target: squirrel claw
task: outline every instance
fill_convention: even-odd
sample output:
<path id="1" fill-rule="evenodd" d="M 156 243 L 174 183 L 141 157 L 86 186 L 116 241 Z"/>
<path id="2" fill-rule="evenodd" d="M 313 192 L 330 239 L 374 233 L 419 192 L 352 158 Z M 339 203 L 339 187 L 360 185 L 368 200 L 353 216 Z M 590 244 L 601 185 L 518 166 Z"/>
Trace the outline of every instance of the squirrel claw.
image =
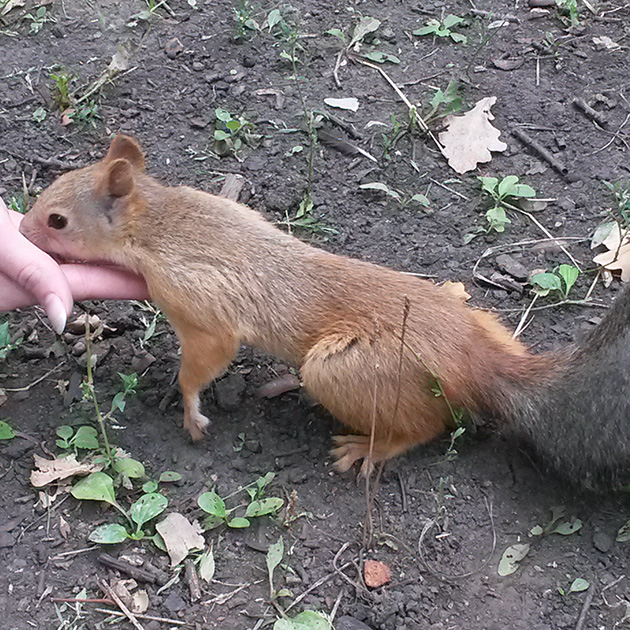
<path id="1" fill-rule="evenodd" d="M 356 461 L 363 460 L 359 474 L 359 477 L 364 478 L 369 477 L 374 469 L 374 459 L 370 457 L 369 449 L 370 443 L 368 436 L 354 435 L 348 435 L 344 436 L 334 436 L 333 439 L 338 446 L 331 451 L 336 460 L 334 466 L 337 471 L 342 473 L 347 471 L 353 466 Z"/>
<path id="2" fill-rule="evenodd" d="M 196 442 L 202 439 L 206 433 L 209 426 L 210 426 L 211 422 L 207 417 L 199 412 L 195 412 L 190 414 L 185 414 L 184 421 L 184 427 L 189 433 L 193 441 Z"/>

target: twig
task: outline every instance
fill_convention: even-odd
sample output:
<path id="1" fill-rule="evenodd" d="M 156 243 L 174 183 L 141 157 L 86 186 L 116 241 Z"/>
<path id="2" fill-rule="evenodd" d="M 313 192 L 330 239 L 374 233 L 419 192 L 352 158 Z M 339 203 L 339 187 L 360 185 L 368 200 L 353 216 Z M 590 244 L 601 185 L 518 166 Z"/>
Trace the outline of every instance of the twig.
<path id="1" fill-rule="evenodd" d="M 157 616 L 137 613 L 135 615 L 136 618 L 143 619 L 149 621 L 153 621 L 180 626 L 190 625 L 186 622 Z M 115 616 L 123 617 L 127 615 L 119 611 L 107 609 L 96 608 L 95 611 Z"/>
<path id="2" fill-rule="evenodd" d="M 31 383 L 25 386 L 18 388 L 4 388 L 4 391 L 9 392 L 22 392 L 30 390 L 34 386 L 40 383 L 66 363 L 65 358 L 63 361 L 40 377 Z"/>
<path id="3" fill-rule="evenodd" d="M 521 129 L 517 128 L 511 132 L 526 145 L 535 151 L 539 156 L 553 167 L 559 173 L 566 177 L 568 174 L 568 168 L 547 149 Z"/>
<path id="4" fill-rule="evenodd" d="M 198 575 L 195 569 L 194 561 L 190 558 L 185 561 L 185 580 L 188 585 L 190 594 L 191 602 L 197 602 L 201 597 L 201 588 Z"/>
<path id="5" fill-rule="evenodd" d="M 595 155 L 609 147 L 619 136 L 623 128 L 627 123 L 630 119 L 630 113 L 628 113 L 625 119 L 616 132 L 614 132 L 611 138 L 605 145 L 598 149 L 592 152 L 585 155 L 585 157 L 589 157 Z"/>
<path id="6" fill-rule="evenodd" d="M 343 565 L 339 568 L 335 567 L 335 571 L 321 578 L 315 582 L 306 590 L 302 593 L 285 609 L 285 614 L 289 611 L 300 602 L 308 595 L 314 590 L 329 580 L 337 575 L 337 572 L 340 572 L 352 565 L 352 561 L 348 561 Z"/>
<path id="7" fill-rule="evenodd" d="M 431 182 L 437 185 L 451 193 L 454 194 L 459 197 L 466 201 L 469 201 L 469 198 L 463 194 L 455 190 L 436 180 L 432 178 L 429 178 Z"/>
<path id="8" fill-rule="evenodd" d="M 105 580 L 97 580 L 99 587 L 116 602 L 117 605 L 134 627 L 138 630 L 144 630 L 144 627 L 139 623 L 134 615 L 127 607 L 121 599 L 107 583 Z"/>
<path id="9" fill-rule="evenodd" d="M 583 630 L 588 612 L 593 600 L 595 593 L 595 589 L 592 585 L 588 591 L 581 611 L 577 622 L 574 630 Z"/>
<path id="10" fill-rule="evenodd" d="M 399 483 L 401 494 L 402 510 L 405 514 L 408 510 L 408 503 L 407 498 L 406 485 L 404 480 L 400 472 L 398 472 L 397 475 Z"/>
<path id="11" fill-rule="evenodd" d="M 129 563 L 120 560 L 108 554 L 102 553 L 97 558 L 98 562 L 108 567 L 119 571 L 137 580 L 149 583 L 161 583 L 165 580 L 159 578 L 160 576 L 139 567 L 135 567 Z"/>
<path id="12" fill-rule="evenodd" d="M 574 106 L 582 111 L 587 117 L 596 122 L 603 127 L 607 126 L 608 122 L 604 114 L 596 110 L 587 104 L 583 98 L 574 98 L 572 102 Z"/>

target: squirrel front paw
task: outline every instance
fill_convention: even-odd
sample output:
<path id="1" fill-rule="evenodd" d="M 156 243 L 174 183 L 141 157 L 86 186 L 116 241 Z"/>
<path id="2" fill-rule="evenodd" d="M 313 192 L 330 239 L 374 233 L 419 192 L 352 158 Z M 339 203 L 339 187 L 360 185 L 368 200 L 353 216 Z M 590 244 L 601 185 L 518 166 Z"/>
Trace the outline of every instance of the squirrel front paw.
<path id="1" fill-rule="evenodd" d="M 185 413 L 184 418 L 184 427 L 189 433 L 193 441 L 196 442 L 202 439 L 211 423 L 209 419 L 198 411 L 194 411 L 190 413 Z"/>

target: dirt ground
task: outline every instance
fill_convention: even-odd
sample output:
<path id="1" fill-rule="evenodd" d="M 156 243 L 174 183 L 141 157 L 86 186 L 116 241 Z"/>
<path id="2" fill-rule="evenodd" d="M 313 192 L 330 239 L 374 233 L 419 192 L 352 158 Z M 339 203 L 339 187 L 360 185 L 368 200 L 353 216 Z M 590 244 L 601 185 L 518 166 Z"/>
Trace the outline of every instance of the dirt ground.
<path id="1" fill-rule="evenodd" d="M 477 272 L 524 285 L 495 255 L 506 252 L 529 272 L 569 261 L 561 251 L 514 244 L 546 237 L 529 216 L 511 212 L 511 223 L 503 234 L 474 232 L 486 223 L 477 175 L 518 176 L 551 202 L 533 218 L 554 236 L 590 238 L 614 202 L 603 182 L 630 180 L 628 154 L 630 8 L 620 0 L 579 3 L 579 24 L 571 27 L 553 6 L 533 12 L 525 1 L 429 2 L 309 0 L 287 3 L 173 0 L 154 10 L 142 2 L 57 2 L 31 6 L 30 0 L 7 11 L 0 21 L 0 183 L 5 202 L 22 199 L 23 180 L 33 196 L 66 169 L 86 165 L 103 155 L 114 132 L 136 135 L 146 151 L 149 171 L 163 181 L 219 192 L 228 174 L 242 175 L 241 199 L 278 223 L 294 217 L 307 191 L 309 146 L 305 110 L 327 113 L 313 157 L 312 190 L 314 229 L 292 229 L 319 247 L 434 278 L 464 282 L 475 306 L 500 309 L 511 329 L 517 325 L 532 295 L 473 280 L 473 267 L 489 247 L 506 246 L 483 258 Z M 629 548 L 616 534 L 630 516 L 627 493 L 594 494 L 558 481 L 520 442 L 489 425 L 470 427 L 451 447 L 449 436 L 387 464 L 373 506 L 373 544 L 365 550 L 366 492 L 351 473 L 336 474 L 329 453 L 337 422 L 295 390 L 267 400 L 256 396 L 259 387 L 288 372 L 289 366 L 245 347 L 226 375 L 206 391 L 202 405 L 214 421 L 207 439 L 192 446 L 181 427 L 182 409 L 176 384 L 179 345 L 166 321 L 158 320 L 154 335 L 144 342 L 153 314 L 132 303 L 84 303 L 107 327 L 95 342 L 97 392 L 105 407 L 121 386 L 117 372 L 139 374 L 138 390 L 110 428 L 111 440 L 144 464 L 153 479 L 166 469 L 180 472 L 183 480 L 163 487 L 171 510 L 199 519 L 196 497 L 212 487 L 223 497 L 269 471 L 276 474 L 269 493 L 298 501 L 292 524 L 264 516 L 246 530 L 218 529 L 204 535 L 214 546 L 215 576 L 194 602 L 183 572 L 173 583 L 147 583 L 149 615 L 185 623 L 183 627 L 241 629 L 271 627 L 279 612 L 270 603 L 264 551 L 282 535 L 285 543 L 284 563 L 275 580 L 293 594 L 280 600 L 285 609 L 303 594 L 288 616 L 303 610 L 334 611 L 336 629 L 608 629 L 630 627 Z M 12 336 L 25 340 L 0 363 L 0 419 L 8 420 L 21 436 L 0 445 L 0 604 L 6 629 L 109 628 L 103 604 L 67 605 L 50 599 L 75 597 L 85 587 L 89 598 L 103 598 L 97 580 L 125 577 L 96 560 L 103 549 L 86 541 L 90 530 L 113 519 L 111 509 L 64 495 L 44 510 L 29 479 L 34 454 L 56 453 L 56 426 L 94 424 L 93 407 L 80 400 L 86 362 L 81 332 L 55 336 L 39 308 L 6 315 Z M 408 108 L 377 69 L 338 57 L 342 44 L 328 29 L 345 30 L 347 42 L 360 17 L 380 19 L 375 37 L 360 50 L 394 54 L 400 62 L 380 65 L 407 98 L 424 112 L 437 89 L 458 78 L 465 112 L 483 97 L 496 96 L 495 124 L 509 148 L 475 171 L 459 177 L 426 137 L 416 131 L 389 142 L 408 122 Z M 596 306 L 573 305 L 537 310 L 521 338 L 538 350 L 562 347 L 592 328 L 620 287 L 617 278 L 609 288 L 599 281 L 592 292 Z M 217 107 L 254 124 L 235 155 L 214 145 Z M 166 556 L 148 542 L 127 542 L 104 551 L 172 575 Z M 410 34 L 428 21 L 451 13 L 467 19 L 454 30 L 467 36 L 467 43 Z M 367 559 L 381 560 L 392 569 L 391 583 L 366 589 L 359 570 Z M 517 542 L 532 545 L 515 573 L 501 577 L 497 570 L 504 550 Z M 61 116 L 52 75 L 68 77 L 75 111 L 70 125 Z M 575 534 L 531 536 L 532 528 L 549 524 L 554 510 L 562 522 L 582 522 Z M 125 68 L 76 105 L 107 67 L 117 50 L 125 50 Z M 546 147 L 567 170 L 562 174 L 513 134 L 520 129 Z M 358 187 L 369 182 L 383 183 L 407 200 L 417 192 L 429 196 L 429 208 Z M 588 241 L 566 242 L 584 270 L 594 269 Z M 323 102 L 327 98 L 357 97 L 358 112 L 332 109 Z M 597 124 L 572 103 L 581 97 L 602 116 Z M 585 272 L 574 288 L 576 299 L 585 295 L 595 275 Z M 148 630 L 176 627 L 173 622 L 137 619 Z M 568 592 L 576 577 L 589 581 L 587 591 Z M 340 137 L 375 157 L 375 161 L 333 140 Z M 274 9 L 283 20 L 270 29 L 268 17 Z M 297 55 L 297 81 L 289 58 Z"/>

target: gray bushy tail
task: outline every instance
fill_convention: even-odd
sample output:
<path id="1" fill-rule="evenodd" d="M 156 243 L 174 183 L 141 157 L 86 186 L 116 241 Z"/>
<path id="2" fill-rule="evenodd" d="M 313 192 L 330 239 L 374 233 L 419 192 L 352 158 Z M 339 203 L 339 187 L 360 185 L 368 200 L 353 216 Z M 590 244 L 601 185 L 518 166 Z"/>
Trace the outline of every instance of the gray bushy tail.
<path id="1" fill-rule="evenodd" d="M 496 405 L 504 419 L 527 437 L 546 462 L 573 482 L 589 487 L 611 486 L 630 481 L 630 287 L 626 287 L 599 325 L 590 332 L 583 341 L 566 352 L 558 355 L 542 355 L 546 361 L 552 358 L 552 364 L 543 378 L 527 379 L 518 383 L 513 378 L 503 387 Z"/>

